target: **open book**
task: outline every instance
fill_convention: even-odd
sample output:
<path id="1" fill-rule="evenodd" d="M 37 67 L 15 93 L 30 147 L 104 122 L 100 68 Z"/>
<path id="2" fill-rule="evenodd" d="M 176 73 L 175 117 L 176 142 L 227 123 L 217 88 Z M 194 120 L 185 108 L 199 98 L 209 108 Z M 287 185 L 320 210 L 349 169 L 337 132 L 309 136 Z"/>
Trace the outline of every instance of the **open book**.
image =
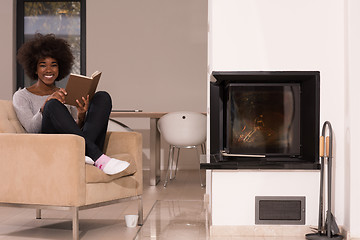
<path id="1" fill-rule="evenodd" d="M 66 90 L 67 94 L 65 98 L 65 103 L 71 105 L 78 106 L 75 100 L 79 100 L 82 104 L 82 97 L 86 97 L 88 94 L 90 98 L 91 101 L 91 99 L 95 93 L 99 80 L 100 80 L 101 72 L 97 71 L 96 71 L 89 77 L 85 76 L 76 74 L 70 74 L 65 90 Z"/>

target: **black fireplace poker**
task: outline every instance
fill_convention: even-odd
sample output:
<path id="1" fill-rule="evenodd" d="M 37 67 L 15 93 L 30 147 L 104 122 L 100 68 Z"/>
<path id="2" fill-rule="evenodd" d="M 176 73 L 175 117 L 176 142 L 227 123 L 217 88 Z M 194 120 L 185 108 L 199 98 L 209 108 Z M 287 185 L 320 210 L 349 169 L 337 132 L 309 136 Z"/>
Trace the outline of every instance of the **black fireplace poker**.
<path id="1" fill-rule="evenodd" d="M 340 232 L 337 224 L 333 215 L 331 211 L 331 205 L 332 201 L 331 197 L 332 181 L 332 128 L 330 122 L 326 121 L 323 125 L 322 131 L 322 135 L 320 138 L 320 155 L 321 163 L 320 186 L 319 211 L 319 216 L 318 227 L 317 232 L 313 233 L 306 234 L 306 239 L 311 240 L 324 240 L 328 239 L 339 240 L 343 239 L 343 236 L 339 234 Z M 328 209 L 326 214 L 326 218 L 325 222 L 323 218 L 324 204 L 324 174 L 325 162 L 326 158 L 328 162 L 327 168 L 328 172 L 327 177 L 328 175 L 327 185 L 328 189 L 327 193 Z M 325 134 L 328 127 L 328 135 L 325 139 Z M 326 149 L 326 154 L 324 154 L 324 149 Z"/>

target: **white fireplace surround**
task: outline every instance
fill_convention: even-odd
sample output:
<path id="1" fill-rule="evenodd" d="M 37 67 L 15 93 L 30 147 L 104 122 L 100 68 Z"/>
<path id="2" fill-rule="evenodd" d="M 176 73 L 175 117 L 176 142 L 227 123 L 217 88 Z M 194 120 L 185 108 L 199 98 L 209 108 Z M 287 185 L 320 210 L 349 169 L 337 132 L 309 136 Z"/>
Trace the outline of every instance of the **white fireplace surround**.
<path id="1" fill-rule="evenodd" d="M 311 170 L 304 171 L 300 170 L 289 171 L 279 170 L 278 171 L 270 170 L 217 170 L 212 173 L 212 222 L 213 225 L 233 225 L 246 226 L 255 225 L 255 196 L 306 196 L 305 205 L 306 212 L 305 217 L 305 221 L 307 225 L 317 225 L 318 207 L 317 201 L 319 197 L 318 193 L 319 171 Z"/>
<path id="2" fill-rule="evenodd" d="M 208 83 L 212 71 L 320 71 L 320 125 L 325 121 L 330 121 L 334 130 L 333 169 L 333 212 L 339 225 L 347 232 L 347 237 L 360 238 L 360 190 L 357 186 L 360 181 L 360 167 L 359 154 L 360 139 L 355 137 L 360 135 L 358 102 L 360 102 L 360 74 L 359 70 L 360 53 L 360 1 L 352 0 L 293 0 L 241 0 L 209 0 L 208 66 Z M 306 219 L 304 228 L 317 225 L 319 188 L 319 171 L 275 171 L 265 170 L 261 171 L 239 170 L 207 170 L 207 192 L 209 198 L 211 230 L 219 236 L 219 229 L 234 230 L 248 228 L 256 229 L 255 220 L 255 196 L 306 196 Z M 208 97 L 208 111 L 209 115 L 209 101 Z"/>

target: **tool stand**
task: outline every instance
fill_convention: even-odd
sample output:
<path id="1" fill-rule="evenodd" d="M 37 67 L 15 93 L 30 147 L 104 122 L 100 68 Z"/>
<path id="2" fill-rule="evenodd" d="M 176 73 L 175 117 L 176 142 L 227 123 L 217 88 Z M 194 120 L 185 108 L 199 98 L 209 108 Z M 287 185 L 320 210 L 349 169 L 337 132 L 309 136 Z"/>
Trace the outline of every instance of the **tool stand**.
<path id="1" fill-rule="evenodd" d="M 331 200 L 332 180 L 332 128 L 330 122 L 326 121 L 323 126 L 322 131 L 322 135 L 320 138 L 320 154 L 319 152 L 321 163 L 320 188 L 319 209 L 319 215 L 318 228 L 316 233 L 310 233 L 305 235 L 307 240 L 313 240 L 311 239 L 320 240 L 327 240 L 325 239 L 339 240 L 343 239 L 343 236 L 339 234 L 339 229 L 331 210 L 332 198 Z M 327 185 L 328 189 L 327 192 L 327 206 L 326 218 L 325 222 L 323 218 L 324 206 L 324 177 L 325 159 L 328 162 L 327 167 Z M 325 138 L 326 131 L 328 128 L 328 136 Z M 324 153 L 324 147 L 326 150 L 326 156 Z"/>

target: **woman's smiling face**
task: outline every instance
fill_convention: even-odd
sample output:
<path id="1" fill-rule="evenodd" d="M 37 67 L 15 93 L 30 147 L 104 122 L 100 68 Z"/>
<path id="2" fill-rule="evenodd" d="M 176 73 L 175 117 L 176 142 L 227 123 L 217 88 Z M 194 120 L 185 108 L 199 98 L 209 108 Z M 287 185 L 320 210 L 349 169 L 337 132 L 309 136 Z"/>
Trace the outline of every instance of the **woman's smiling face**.
<path id="1" fill-rule="evenodd" d="M 47 85 L 51 85 L 54 84 L 54 83 L 57 78 L 59 74 L 59 67 L 57 62 L 56 59 L 49 57 L 45 57 L 47 58 L 40 59 L 38 62 L 37 67 L 37 71 L 38 79 Z"/>

